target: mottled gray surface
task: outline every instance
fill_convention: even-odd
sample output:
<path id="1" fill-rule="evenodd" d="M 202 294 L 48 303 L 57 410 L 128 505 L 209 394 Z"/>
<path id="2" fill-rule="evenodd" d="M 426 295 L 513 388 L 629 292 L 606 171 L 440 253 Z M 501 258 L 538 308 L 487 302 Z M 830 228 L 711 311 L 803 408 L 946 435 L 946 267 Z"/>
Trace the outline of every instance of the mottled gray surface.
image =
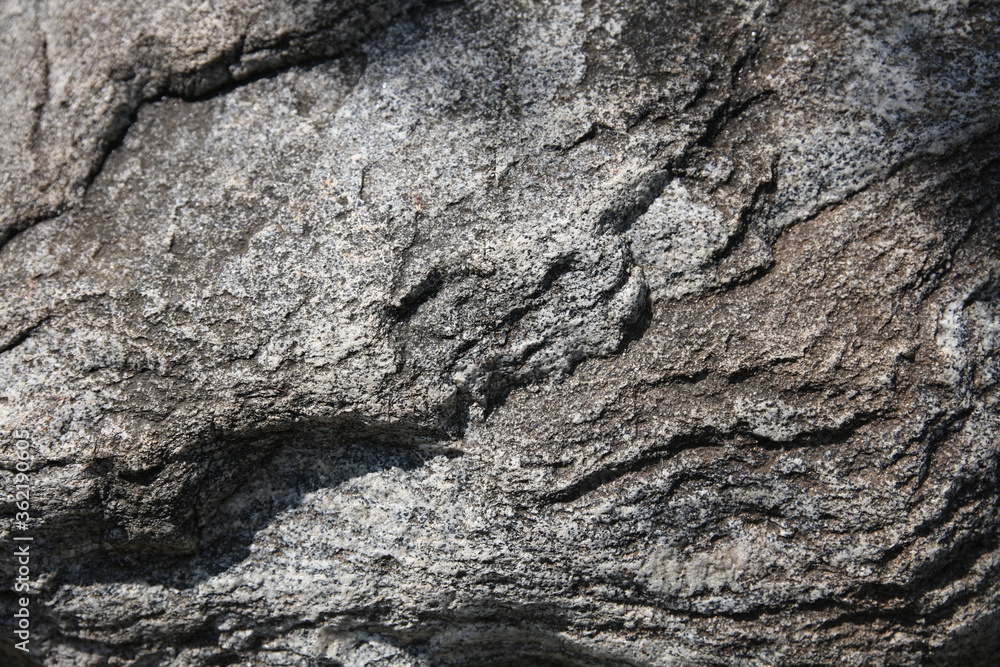
<path id="1" fill-rule="evenodd" d="M 4 156 L 0 178 L 0 245 L 33 223 L 50 218 L 79 203 L 102 168 L 105 157 L 121 139 L 142 104 L 167 96 L 197 98 L 290 64 L 339 55 L 364 39 L 401 11 L 416 4 L 415 0 L 186 0 L 3 0 L 0 4 L 0 155 Z"/>
<path id="2" fill-rule="evenodd" d="M 1000 353 L 1000 6 L 974 2 L 675 2 L 647 0 L 409 2 L 107 3 L 11 1 L 0 5 L 1 208 L 6 242 L 0 251 L 0 447 L 5 488 L 13 476 L 13 430 L 29 431 L 34 459 L 34 651 L 49 665 L 987 665 L 1000 649 Z M 1 593 L 5 620 L 16 598 Z"/>

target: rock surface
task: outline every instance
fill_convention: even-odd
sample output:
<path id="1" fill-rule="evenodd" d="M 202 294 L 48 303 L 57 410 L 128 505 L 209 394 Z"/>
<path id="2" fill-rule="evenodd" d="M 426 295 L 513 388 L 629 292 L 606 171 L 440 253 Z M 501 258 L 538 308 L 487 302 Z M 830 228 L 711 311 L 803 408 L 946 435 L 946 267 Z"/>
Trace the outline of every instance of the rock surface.
<path id="1" fill-rule="evenodd" d="M 32 652 L 48 665 L 608 665 L 987 664 L 1000 648 L 1000 6 L 974 2 L 889 2 L 588 0 L 455 2 L 110 2 L 12 0 L 0 6 L 0 226 L 0 466 L 6 494 L 15 484 L 17 432 L 31 442 Z M 2 502 L 4 551 L 12 551 L 13 495 Z M 18 601 L 5 582 L 0 605 L 9 620 Z M 14 559 L 1 560 L 0 577 L 15 581 Z"/>

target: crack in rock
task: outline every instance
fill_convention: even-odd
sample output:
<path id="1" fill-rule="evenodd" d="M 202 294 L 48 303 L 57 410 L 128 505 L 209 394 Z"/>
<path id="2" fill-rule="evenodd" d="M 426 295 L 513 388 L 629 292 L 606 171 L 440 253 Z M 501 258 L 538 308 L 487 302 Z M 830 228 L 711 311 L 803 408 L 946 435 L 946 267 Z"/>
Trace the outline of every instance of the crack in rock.
<path id="1" fill-rule="evenodd" d="M 8 489 L 18 482 L 19 439 L 29 443 L 33 543 L 32 646 L 51 665 L 343 665 L 594 664 L 990 664 L 999 634 L 997 329 L 1000 12 L 990 3 L 751 1 L 571 0 L 408 3 L 343 0 L 259 3 L 150 1 L 105 3 L 8 1 L 0 10 L 0 207 L 8 239 L 0 255 L 0 479 Z M 18 597 L 0 592 L 0 614 L 13 615 Z M 0 517 L 16 518 L 16 501 L 2 498 Z M 14 563 L 0 558 L 0 578 L 15 580 Z"/>

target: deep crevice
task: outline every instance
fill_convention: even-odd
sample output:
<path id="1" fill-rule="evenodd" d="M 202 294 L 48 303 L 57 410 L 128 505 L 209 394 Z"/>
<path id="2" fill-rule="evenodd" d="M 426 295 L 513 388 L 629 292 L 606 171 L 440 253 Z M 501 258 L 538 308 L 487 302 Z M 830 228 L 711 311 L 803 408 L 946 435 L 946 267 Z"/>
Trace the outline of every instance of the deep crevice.
<path id="1" fill-rule="evenodd" d="M 44 317 L 39 321 L 23 329 L 10 338 L 7 342 L 0 346 L 0 354 L 11 351 L 28 340 L 32 334 L 51 320 L 53 316 L 49 315 Z"/>

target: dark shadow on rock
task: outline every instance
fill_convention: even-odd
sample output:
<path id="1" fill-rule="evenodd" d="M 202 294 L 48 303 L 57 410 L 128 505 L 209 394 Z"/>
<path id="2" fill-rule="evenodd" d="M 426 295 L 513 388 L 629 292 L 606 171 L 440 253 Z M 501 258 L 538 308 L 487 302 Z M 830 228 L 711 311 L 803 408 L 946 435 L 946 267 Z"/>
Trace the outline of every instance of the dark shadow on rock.
<path id="1" fill-rule="evenodd" d="M 1000 609 L 995 609 L 956 634 L 939 650 L 933 652 L 926 658 L 926 664 L 932 667 L 945 667 L 949 665 L 961 665 L 971 667 L 987 667 L 997 664 L 997 657 L 1000 653 Z"/>
<path id="2" fill-rule="evenodd" d="M 273 452 L 247 463 L 232 460 L 245 456 L 237 448 L 228 448 L 206 466 L 203 476 L 205 486 L 219 485 L 228 491 L 223 499 L 217 492 L 213 504 L 201 507 L 196 549 L 189 555 L 179 555 L 168 549 L 157 550 L 156 546 L 96 554 L 80 560 L 62 571 L 60 578 L 66 583 L 80 585 L 121 582 L 137 582 L 183 589 L 192 587 L 246 559 L 257 533 L 272 524 L 279 515 L 300 506 L 306 495 L 320 489 L 336 487 L 354 478 L 390 468 L 412 470 L 421 466 L 433 455 L 456 456 L 455 450 L 359 438 L 344 438 L 340 429 L 317 427 L 285 433 Z M 234 470 L 242 470 L 238 479 L 229 474 Z"/>
<path id="3" fill-rule="evenodd" d="M 444 613 L 424 613 L 420 619 L 418 629 L 403 630 L 374 621 L 357 630 L 332 630 L 325 632 L 328 652 L 335 645 L 339 654 L 332 658 L 322 658 L 310 663 L 320 667 L 339 667 L 359 663 L 355 656 L 366 656 L 374 645 L 382 655 L 394 655 L 392 664 L 416 664 L 442 667 L 470 665 L 496 667 L 630 667 L 635 663 L 565 636 L 570 623 L 563 618 L 564 607 L 557 603 L 519 605 L 508 599 L 481 599 L 475 606 L 450 608 Z"/>
<path id="4" fill-rule="evenodd" d="M 437 635 L 424 646 L 412 646 L 410 650 L 431 665 L 479 665 L 485 667 L 512 667 L 526 665 L 541 667 L 624 667 L 634 664 L 618 657 L 604 654 L 589 647 L 575 643 L 560 634 L 565 629 L 552 624 L 552 620 L 559 617 L 558 609 L 545 609 L 544 618 L 531 618 L 535 614 L 527 609 L 520 609 L 524 616 L 521 621 L 504 620 L 490 614 L 475 620 L 470 619 L 448 624 L 446 632 Z"/>
<path id="5" fill-rule="evenodd" d="M 97 529 L 102 550 L 109 554 L 144 553 L 160 557 L 193 555 L 200 533 L 227 498 L 270 466 L 270 460 L 292 445 L 316 447 L 317 451 L 336 450 L 347 445 L 369 451 L 385 451 L 384 458 L 397 448 L 455 454 L 446 444 L 450 438 L 440 431 L 404 422 L 384 422 L 349 413 L 324 418 L 299 419 L 256 429 L 229 431 L 210 425 L 186 444 L 178 446 L 166 457 L 145 462 L 139 470 L 123 457 L 113 456 L 91 461 L 89 473 L 100 482 L 102 515 Z"/>

